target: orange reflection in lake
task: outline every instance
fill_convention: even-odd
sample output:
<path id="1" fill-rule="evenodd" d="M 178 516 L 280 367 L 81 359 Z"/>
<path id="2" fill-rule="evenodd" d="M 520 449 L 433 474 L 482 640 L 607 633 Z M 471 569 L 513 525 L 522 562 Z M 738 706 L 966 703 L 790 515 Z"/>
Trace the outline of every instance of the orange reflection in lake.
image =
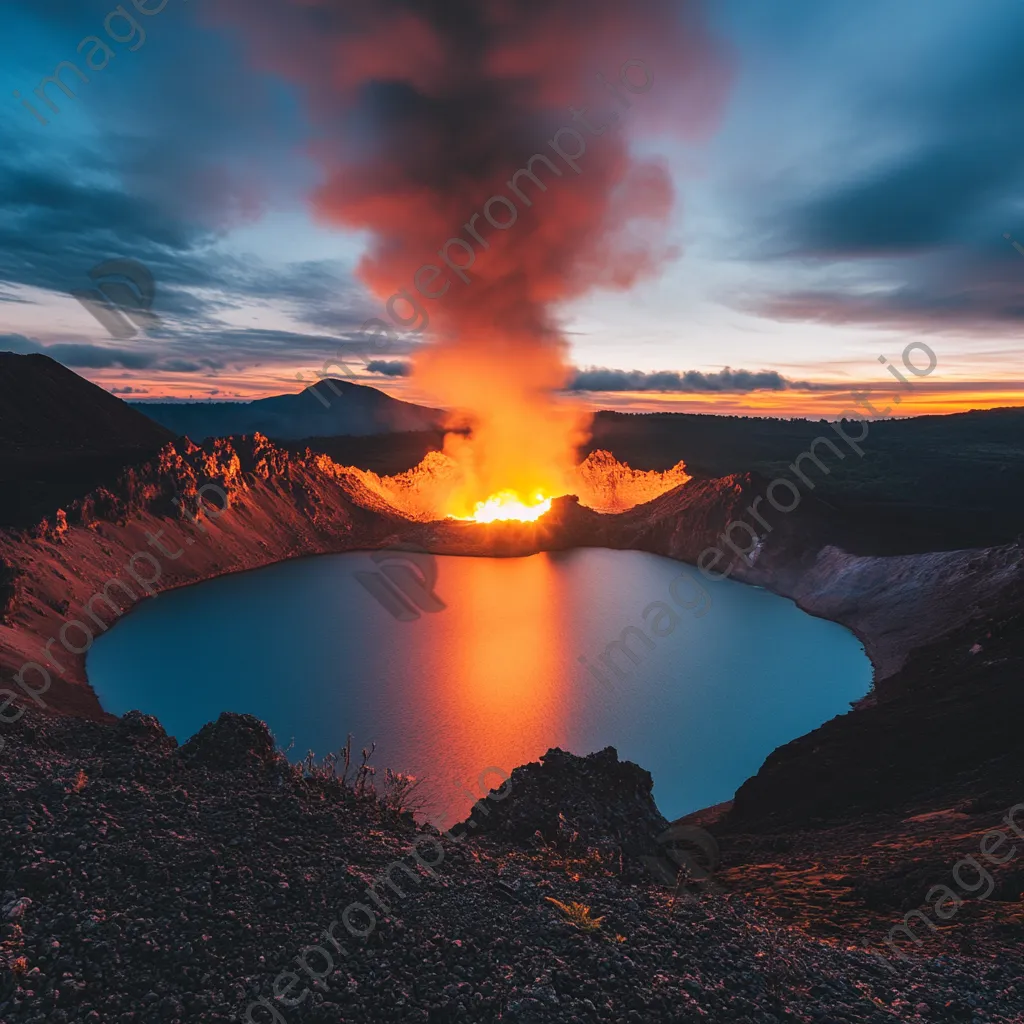
<path id="1" fill-rule="evenodd" d="M 155 715 L 181 743 L 227 708 L 267 720 L 283 748 L 295 738 L 294 757 L 311 748 L 320 756 L 354 737 L 355 754 L 374 743 L 378 786 L 388 767 L 422 778 L 420 808 L 445 826 L 464 819 L 470 806 L 517 765 L 536 760 L 554 745 L 582 755 L 611 746 L 652 773 L 659 807 L 670 818 L 728 799 L 777 747 L 821 725 L 867 691 L 873 672 L 858 640 L 840 626 L 807 615 L 785 599 L 727 579 L 714 585 L 713 609 L 699 616 L 673 595 L 674 581 L 697 570 L 646 553 L 587 549 L 508 559 L 438 557 L 435 593 L 442 603 L 401 621 L 361 581 L 381 564 L 366 552 L 297 560 L 167 593 L 126 615 L 90 651 L 89 676 L 107 710 L 120 715 L 132 707 Z M 604 664 L 629 629 L 637 658 L 613 661 L 623 670 L 595 675 L 584 666 Z M 655 632 L 646 608 L 675 601 L 678 605 L 672 630 Z"/>
<path id="2" fill-rule="evenodd" d="M 461 816 L 475 798 L 502 784 L 496 773 L 477 779 L 483 769 L 493 765 L 509 773 L 514 766 L 536 760 L 551 747 L 567 741 L 570 679 L 564 677 L 564 652 L 570 636 L 564 619 L 566 575 L 558 572 L 549 555 L 516 559 L 464 559 L 471 570 L 458 574 L 459 590 L 443 594 L 448 606 L 434 642 L 421 650 L 422 679 L 433 681 L 434 690 L 423 698 L 432 711 L 422 721 L 429 749 L 448 751 L 448 758 L 458 766 L 457 777 L 439 778 L 431 772 L 429 791 L 451 793 L 449 811 L 441 817 Z"/>

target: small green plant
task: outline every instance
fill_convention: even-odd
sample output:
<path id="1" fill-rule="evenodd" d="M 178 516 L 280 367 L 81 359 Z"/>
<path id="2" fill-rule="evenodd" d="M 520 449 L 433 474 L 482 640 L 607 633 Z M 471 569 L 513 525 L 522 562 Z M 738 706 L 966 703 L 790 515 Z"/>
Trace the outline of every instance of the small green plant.
<path id="1" fill-rule="evenodd" d="M 555 905 L 565 916 L 570 923 L 586 933 L 593 933 L 599 930 L 604 917 L 592 918 L 590 907 L 577 902 L 565 903 L 551 897 L 544 897 L 548 901 Z"/>

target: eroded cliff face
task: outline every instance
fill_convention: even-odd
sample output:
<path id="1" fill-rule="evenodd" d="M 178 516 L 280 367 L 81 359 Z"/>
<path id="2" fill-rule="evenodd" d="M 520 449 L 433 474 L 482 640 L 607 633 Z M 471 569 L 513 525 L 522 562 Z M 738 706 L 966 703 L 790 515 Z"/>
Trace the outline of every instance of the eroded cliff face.
<path id="1" fill-rule="evenodd" d="M 258 436 L 240 441 L 217 440 L 200 447 L 184 440 L 168 444 L 155 459 L 124 472 L 115 490 L 98 490 L 25 532 L 0 532 L 0 558 L 6 568 L 0 576 L 0 605 L 6 609 L 0 628 L 0 669 L 5 687 L 27 661 L 39 666 L 26 674 L 27 685 L 38 690 L 49 676 L 50 689 L 40 697 L 46 708 L 98 717 L 103 714 L 86 680 L 83 661 L 92 640 L 138 603 L 172 588 L 302 555 L 381 547 L 399 540 L 406 524 L 322 455 L 296 459 Z"/>
<path id="2" fill-rule="evenodd" d="M 25 678 L 32 689 L 50 686 L 40 698 L 49 709 L 98 717 L 103 714 L 86 680 L 83 661 L 91 641 L 140 601 L 172 588 L 294 557 L 411 544 L 438 554 L 525 556 L 539 551 L 591 546 L 647 551 L 707 567 L 713 577 L 724 573 L 793 598 L 807 611 L 845 624 L 860 636 L 875 665 L 880 692 L 913 652 L 1001 608 L 1022 585 L 1024 561 L 1019 545 L 980 551 L 880 558 L 851 556 L 829 544 L 829 510 L 808 495 L 794 511 L 784 514 L 763 504 L 766 481 L 748 473 L 716 479 L 692 479 L 646 503 L 615 514 L 598 513 L 570 497 L 556 500 L 550 512 L 536 523 L 415 522 L 400 515 L 364 477 L 322 455 L 293 456 L 257 435 L 251 438 L 212 441 L 201 447 L 184 440 L 168 444 L 155 459 L 123 473 L 116 489 L 96 491 L 27 532 L 0 532 L 0 665 L 5 683 L 29 661 L 37 665 Z M 740 528 L 729 524 L 753 521 L 749 510 L 760 496 L 763 526 Z"/>

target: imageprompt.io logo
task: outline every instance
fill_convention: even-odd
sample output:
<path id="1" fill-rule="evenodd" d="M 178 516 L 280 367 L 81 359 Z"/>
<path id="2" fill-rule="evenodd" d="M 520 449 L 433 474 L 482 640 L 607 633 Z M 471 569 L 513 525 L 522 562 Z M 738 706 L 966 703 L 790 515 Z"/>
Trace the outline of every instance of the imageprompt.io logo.
<path id="1" fill-rule="evenodd" d="M 125 340 L 133 337 L 140 331 L 159 325 L 160 320 L 151 310 L 155 294 L 155 282 L 152 274 L 144 265 L 134 259 L 120 258 L 100 262 L 89 271 L 89 277 L 97 284 L 92 288 L 71 293 L 114 339 Z"/>
<path id="2" fill-rule="evenodd" d="M 358 571 L 354 573 L 357 580 L 395 619 L 405 622 L 419 619 L 422 612 L 435 613 L 445 609 L 447 605 L 434 593 L 438 574 L 436 560 L 430 553 L 417 549 L 391 548 L 370 554 L 371 560 L 381 568 L 377 572 Z"/>

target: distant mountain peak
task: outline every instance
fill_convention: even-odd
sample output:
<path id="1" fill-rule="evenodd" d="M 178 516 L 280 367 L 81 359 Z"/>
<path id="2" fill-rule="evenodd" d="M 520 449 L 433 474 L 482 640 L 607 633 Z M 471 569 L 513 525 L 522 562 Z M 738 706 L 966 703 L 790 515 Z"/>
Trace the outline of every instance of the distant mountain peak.
<path id="1" fill-rule="evenodd" d="M 310 437 L 365 436 L 439 429 L 444 419 L 444 412 L 395 399 L 375 387 L 329 376 L 317 381 L 298 392 L 267 397 L 246 403 L 228 402 L 209 402 L 190 404 L 148 402 L 139 406 L 151 418 L 179 435 L 187 435 L 195 442 L 207 437 L 248 435 L 258 431 L 275 440 L 292 441 Z"/>
<path id="2" fill-rule="evenodd" d="M 330 391 L 335 388 L 341 391 L 366 390 L 374 391 L 380 394 L 385 394 L 371 385 L 360 384 L 340 378 L 327 377 L 321 379 L 306 387 L 302 393 L 325 390 Z"/>

